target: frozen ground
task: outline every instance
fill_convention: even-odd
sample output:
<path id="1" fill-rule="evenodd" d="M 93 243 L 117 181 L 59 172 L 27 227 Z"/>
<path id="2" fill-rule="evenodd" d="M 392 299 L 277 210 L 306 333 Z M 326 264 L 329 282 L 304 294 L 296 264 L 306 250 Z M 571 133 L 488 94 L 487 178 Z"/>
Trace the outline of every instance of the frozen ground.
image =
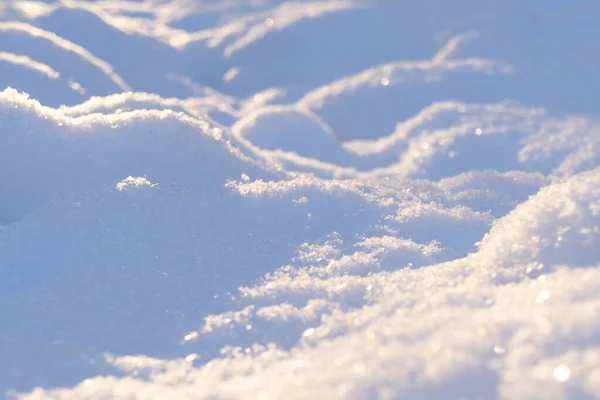
<path id="1" fill-rule="evenodd" d="M 0 123 L 0 396 L 29 399 L 550 399 L 587 400 L 600 398 L 600 54 L 600 5 L 597 1 L 443 0 L 404 1 L 354 0 L 288 1 L 267 0 L 23 1 L 0 1 L 0 91 Z"/>

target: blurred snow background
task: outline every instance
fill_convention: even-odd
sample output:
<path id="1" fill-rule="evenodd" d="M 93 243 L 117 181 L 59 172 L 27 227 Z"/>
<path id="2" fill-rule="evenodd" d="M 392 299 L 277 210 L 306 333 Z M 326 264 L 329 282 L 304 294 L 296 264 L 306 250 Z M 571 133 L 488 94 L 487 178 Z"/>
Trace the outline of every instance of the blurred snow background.
<path id="1" fill-rule="evenodd" d="M 600 88 L 600 3 L 595 1 L 427 0 L 421 2 L 364 0 L 280 1 L 270 0 L 16 1 L 0 2 L 0 91 L 0 136 L 0 394 L 25 399 L 338 399 L 592 399 L 600 397 L 600 117 L 597 98 Z"/>

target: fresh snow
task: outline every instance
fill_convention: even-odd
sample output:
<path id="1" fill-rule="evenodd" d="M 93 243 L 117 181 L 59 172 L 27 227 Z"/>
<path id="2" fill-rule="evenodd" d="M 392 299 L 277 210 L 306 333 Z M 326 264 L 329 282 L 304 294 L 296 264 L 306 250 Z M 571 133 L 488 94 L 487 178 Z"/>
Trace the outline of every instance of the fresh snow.
<path id="1" fill-rule="evenodd" d="M 143 1 L 5 0 L 0 7 L 0 229 L 0 397 L 23 399 L 542 399 L 588 400 L 600 397 L 600 114 L 598 107 L 600 56 L 600 4 L 586 0 L 533 2 L 511 0 L 402 2 L 377 0 L 147 0 Z"/>

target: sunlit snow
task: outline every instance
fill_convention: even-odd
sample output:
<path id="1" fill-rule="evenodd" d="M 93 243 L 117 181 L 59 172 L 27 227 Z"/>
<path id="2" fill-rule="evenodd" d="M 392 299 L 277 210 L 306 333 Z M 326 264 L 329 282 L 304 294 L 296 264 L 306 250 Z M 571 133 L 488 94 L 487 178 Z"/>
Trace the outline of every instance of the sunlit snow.
<path id="1" fill-rule="evenodd" d="M 243 0 L 4 0 L 0 8 L 0 397 L 24 399 L 547 399 L 584 400 L 600 398 L 600 110 L 597 96 L 600 91 L 600 3 L 588 0 L 531 2 L 517 1 Z"/>

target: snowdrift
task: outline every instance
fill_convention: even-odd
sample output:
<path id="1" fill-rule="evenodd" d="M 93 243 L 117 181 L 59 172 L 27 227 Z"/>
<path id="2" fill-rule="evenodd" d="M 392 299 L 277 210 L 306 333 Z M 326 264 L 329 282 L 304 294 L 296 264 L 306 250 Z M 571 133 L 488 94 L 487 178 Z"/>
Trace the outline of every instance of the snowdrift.
<path id="1" fill-rule="evenodd" d="M 596 73 L 600 60 L 589 41 L 599 7 L 585 2 L 549 2 L 541 9 L 515 1 L 448 4 L 434 0 L 412 5 L 342 0 L 238 2 L 186 1 L 114 2 L 65 0 L 58 2 L 9 1 L 0 6 L 0 86 L 0 131 L 0 391 L 10 399 L 304 399 L 308 398 L 413 399 L 593 399 L 600 391 L 600 120 L 592 98 L 600 89 Z"/>

